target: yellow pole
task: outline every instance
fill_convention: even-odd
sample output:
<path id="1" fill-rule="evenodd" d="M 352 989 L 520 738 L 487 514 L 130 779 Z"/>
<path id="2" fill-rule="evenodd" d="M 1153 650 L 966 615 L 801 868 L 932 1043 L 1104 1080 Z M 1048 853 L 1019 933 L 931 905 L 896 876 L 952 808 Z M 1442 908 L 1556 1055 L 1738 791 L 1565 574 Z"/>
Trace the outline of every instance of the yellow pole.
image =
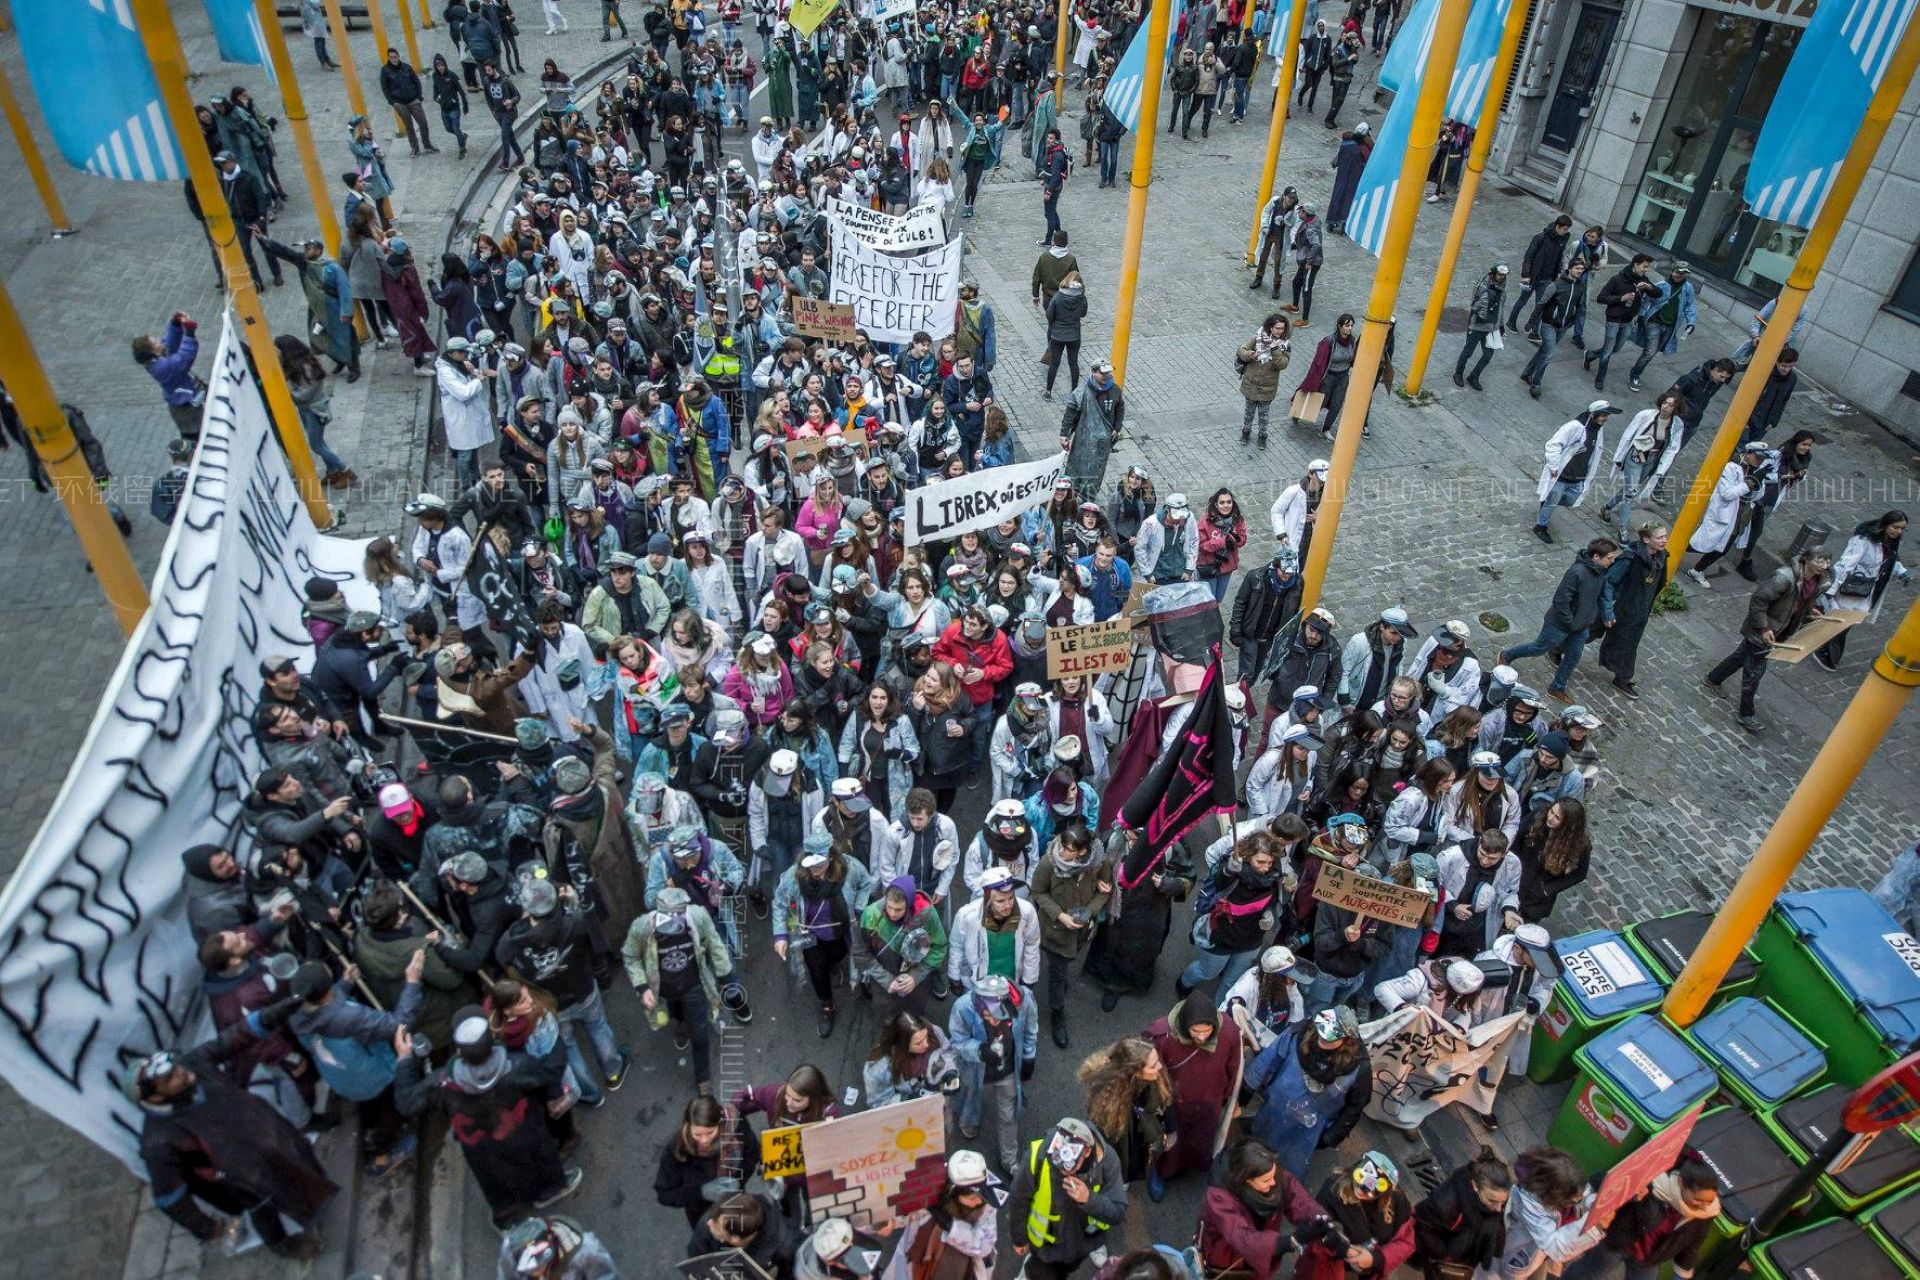
<path id="1" fill-rule="evenodd" d="M 130 0 L 131 8 L 205 220 L 206 230 L 218 250 L 233 309 L 241 321 L 255 372 L 305 506 L 316 525 L 324 530 L 333 522 L 293 400 L 225 199 L 199 127 L 187 86 L 187 65 L 165 0 Z M 328 0 L 337 13 L 337 0 Z"/>
<path id="2" fill-rule="evenodd" d="M 255 13 L 264 35 L 286 119 L 293 134 L 326 252 L 331 257 L 339 255 L 341 230 L 330 196 L 331 190 L 321 166 L 304 99 L 275 9 L 274 0 L 254 0 Z"/>
<path id="3" fill-rule="evenodd" d="M 407 0 L 397 0 L 397 8 L 401 22 L 408 63 L 417 72 L 425 71 L 425 66 L 421 59 L 416 37 L 415 26 Z"/>
<path id="4" fill-rule="evenodd" d="M 1256 0 L 1246 0 L 1243 11 L 1240 27 L 1243 32 L 1251 30 L 1253 25 L 1256 7 Z"/>
<path id="5" fill-rule="evenodd" d="M 1246 258 L 1247 265 L 1254 265 L 1265 209 L 1271 197 L 1292 97 L 1292 83 L 1296 73 L 1299 47 L 1306 8 L 1306 0 L 1292 0 L 1275 94 L 1263 167 L 1256 199 Z M 1284 245 L 1281 250 L 1284 263 Z"/>
<path id="6" fill-rule="evenodd" d="M 360 83 L 348 37 L 348 31 L 339 0 L 325 0 L 325 8 L 348 97 L 351 113 L 362 116 L 367 113 L 366 99 Z"/>
<path id="7" fill-rule="evenodd" d="M 1847 153 L 1801 247 L 1786 284 L 1776 299 L 1773 315 L 1760 336 L 1750 364 L 1737 385 L 1690 489 L 1673 523 L 1668 553 L 1670 578 L 1677 575 L 1689 541 L 1698 526 L 1720 473 L 1725 467 L 1769 377 L 1865 177 L 1920 61 L 1920 21 L 1910 21 Z"/>
<path id="8" fill-rule="evenodd" d="M 3 71 L 0 71 L 0 106 L 14 135 L 29 173 L 45 208 L 53 229 L 53 237 L 58 239 L 75 233 L 15 94 Z"/>
<path id="9" fill-rule="evenodd" d="M 1872 754 L 1876 750 L 1920 682 L 1920 600 L 1912 605 L 1795 789 L 1729 895 L 1717 909 L 1711 926 L 1666 996 L 1663 1013 L 1676 1027 L 1690 1026 L 1706 1005 Z"/>
<path id="10" fill-rule="evenodd" d="M 1133 322 L 1133 312 L 1155 146 L 1159 130 L 1157 120 L 1173 0 L 1148 0 L 1151 6 L 1148 19 L 1141 90 L 1130 179 L 1130 193 L 1111 354 L 1115 380 L 1124 386 Z"/>
<path id="11" fill-rule="evenodd" d="M 0 373 L 53 486 L 64 505 L 96 577 L 124 631 L 131 635 L 149 605 L 145 584 L 111 518 L 103 492 L 91 474 L 18 313 L 4 287 L 0 283 Z"/>
<path id="12" fill-rule="evenodd" d="M 1502 37 L 1489 80 L 1486 99 L 1481 110 L 1451 216 L 1447 236 L 1435 270 L 1435 277 L 1404 384 L 1407 395 L 1419 392 L 1437 335 L 1440 320 L 1500 115 L 1502 92 L 1517 57 L 1528 12 L 1527 0 L 1510 0 Z"/>
<path id="13" fill-rule="evenodd" d="M 429 0 L 420 0 L 420 10 L 423 30 L 433 30 L 435 25 Z M 398 0 L 404 10 L 407 0 Z"/>
<path id="14" fill-rule="evenodd" d="M 1058 8 L 1053 82 L 1056 118 L 1063 113 L 1065 68 L 1067 63 L 1067 45 L 1070 26 L 1070 0 L 1055 0 Z"/>
<path id="15" fill-rule="evenodd" d="M 1435 144 L 1469 8 L 1469 0 L 1441 0 L 1428 60 L 1424 68 L 1398 184 L 1393 191 L 1386 228 L 1339 424 L 1329 473 L 1317 513 L 1305 569 L 1300 610 L 1309 612 L 1317 603 L 1324 588 L 1338 527 L 1384 350 L 1386 334 L 1395 305 L 1422 194 L 1421 176 L 1426 172 Z"/>

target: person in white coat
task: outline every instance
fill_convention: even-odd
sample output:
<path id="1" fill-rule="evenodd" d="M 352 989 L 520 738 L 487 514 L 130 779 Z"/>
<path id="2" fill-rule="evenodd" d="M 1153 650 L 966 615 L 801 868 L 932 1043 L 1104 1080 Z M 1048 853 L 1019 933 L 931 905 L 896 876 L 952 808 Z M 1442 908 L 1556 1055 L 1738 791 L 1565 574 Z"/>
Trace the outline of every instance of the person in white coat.
<path id="1" fill-rule="evenodd" d="M 1479 1015 L 1479 997 L 1485 985 L 1485 973 L 1469 959 L 1457 958 L 1423 958 L 1407 973 L 1376 983 L 1371 994 L 1388 1015 L 1410 1005 L 1426 1007 L 1434 1016 L 1463 1032 L 1489 1019 Z"/>
<path id="2" fill-rule="evenodd" d="M 1669 470 L 1686 437 L 1686 424 L 1679 414 L 1681 397 L 1671 390 L 1660 397 L 1655 407 L 1641 410 L 1628 423 L 1615 450 L 1610 473 L 1618 488 L 1602 511 L 1602 520 L 1610 520 L 1617 510 L 1619 518 L 1620 542 L 1627 543 L 1630 523 L 1636 504 L 1648 500 Z"/>
<path id="3" fill-rule="evenodd" d="M 946 909 L 942 911 L 943 922 L 951 919 L 951 889 L 960 865 L 960 841 L 956 824 L 952 818 L 938 811 L 938 803 L 931 791 L 913 787 L 906 792 L 901 806 L 904 816 L 891 822 L 891 832 L 901 852 L 902 874 L 912 875 L 917 885 Z"/>
<path id="4" fill-rule="evenodd" d="M 697 801 L 688 793 L 671 787 L 665 774 L 642 771 L 635 776 L 625 811 L 627 822 L 637 846 L 643 850 L 650 850 L 662 844 L 673 829 L 685 826 L 698 826 L 704 823 Z"/>
<path id="5" fill-rule="evenodd" d="M 1436 924 L 1440 932 L 1439 956 L 1474 956 L 1492 945 L 1497 937 L 1522 923 L 1519 913 L 1520 861 L 1510 850 L 1508 837 L 1498 829 L 1483 829 L 1471 848 L 1456 844 L 1439 853 L 1437 860 L 1442 913 Z"/>
<path id="6" fill-rule="evenodd" d="M 1492 1280 L 1540 1280 L 1550 1273 L 1555 1274 L 1604 1240 L 1605 1228 L 1584 1229 L 1595 1195 L 1581 1166 L 1567 1153 L 1546 1145 L 1523 1152 L 1514 1163 L 1514 1184 L 1505 1211 L 1506 1239 L 1504 1248 L 1491 1273 Z"/>
<path id="7" fill-rule="evenodd" d="M 895 838 L 890 821 L 871 804 L 859 778 L 842 777 L 832 782 L 830 802 L 808 824 L 811 833 L 824 833 L 838 840 L 844 835 L 851 850 L 869 869 L 877 885 L 884 886 L 905 873 L 900 844 Z"/>
<path id="8" fill-rule="evenodd" d="M 1275 535 L 1284 539 L 1304 560 L 1310 518 L 1318 504 L 1331 464 L 1327 459 L 1314 459 L 1308 465 L 1305 477 L 1282 491 L 1270 509 L 1270 519 Z"/>
<path id="9" fill-rule="evenodd" d="M 493 445 L 496 438 L 487 385 L 497 371 L 478 367 L 472 357 L 468 340 L 458 336 L 448 339 L 435 367 L 443 424 L 450 452 L 453 456 L 459 485 L 463 491 L 480 483 L 479 452 Z"/>
<path id="10" fill-rule="evenodd" d="M 582 303 L 592 297 L 594 280 L 593 263 L 595 248 L 593 237 L 579 227 L 577 216 L 569 209 L 561 209 L 558 218 L 558 229 L 550 236 L 546 247 L 549 259 L 555 272 L 571 280 Z"/>
<path id="11" fill-rule="evenodd" d="M 1539 507 L 1533 531 L 1542 542 L 1551 543 L 1553 539 L 1548 526 L 1554 509 L 1559 506 L 1577 507 L 1582 503 L 1605 457 L 1605 424 L 1610 416 L 1623 412 L 1604 399 L 1590 402 L 1587 410 L 1561 426 L 1547 442 L 1537 488 Z"/>
<path id="12" fill-rule="evenodd" d="M 1235 1022 L 1258 1049 L 1264 1049 L 1286 1029 L 1305 1021 L 1305 987 L 1318 972 L 1310 965 L 1302 965 L 1288 947 L 1275 945 L 1262 952 L 1258 964 L 1241 975 L 1219 1001 L 1220 1009 Z"/>
<path id="13" fill-rule="evenodd" d="M 776 885 L 800 856 L 807 831 L 814 830 L 826 802 L 821 780 L 803 766 L 796 752 L 783 749 L 772 752 L 747 787 L 747 830 L 750 855 L 746 885 L 757 909 L 766 890 L 762 886 L 762 868 L 770 871 L 769 879 Z"/>
<path id="14" fill-rule="evenodd" d="M 786 150 L 786 137 L 775 129 L 775 119 L 771 116 L 763 116 L 760 120 L 758 129 L 750 139 L 750 147 L 760 181 L 763 195 L 772 190 L 771 183 L 773 171 L 781 155 Z"/>
<path id="15" fill-rule="evenodd" d="M 687 602 L 702 616 L 726 632 L 732 632 L 740 620 L 741 608 L 733 583 L 733 567 L 729 561 L 717 558 L 712 554 L 711 534 L 695 527 L 685 532 L 682 541 L 692 594 Z"/>
<path id="16" fill-rule="evenodd" d="M 482 626 L 486 620 L 484 607 L 466 586 L 465 575 L 473 550 L 471 538 L 463 526 L 451 520 L 449 504 L 437 495 L 423 492 L 405 506 L 405 513 L 418 522 L 409 550 L 410 561 L 445 609 L 450 608 L 463 628 Z"/>
<path id="17" fill-rule="evenodd" d="M 1899 560 L 1900 543 L 1910 520 L 1904 511 L 1894 510 L 1856 525 L 1833 569 L 1833 588 L 1820 599 L 1820 607 L 1829 613 L 1837 610 L 1866 611 L 1868 621 L 1876 620 L 1888 585 L 1895 578 L 1910 585 L 1913 575 Z M 1843 658 L 1848 632 L 1841 632 L 1815 652 L 1815 660 L 1828 670 L 1835 670 Z"/>
<path id="18" fill-rule="evenodd" d="M 992 972 L 1024 988 L 1031 988 L 1040 980 L 1040 926 L 1037 908 L 1016 892 L 1020 886 L 1011 871 L 1001 864 L 989 867 L 980 875 L 978 895 L 955 911 L 948 941 L 947 977 L 955 989 L 970 990 Z M 1001 968 L 995 969 L 995 940 L 1013 935 L 1002 944 Z"/>
<path id="19" fill-rule="evenodd" d="M 590 677 L 598 665 L 582 628 L 566 620 L 566 608 L 551 600 L 540 605 L 535 612 L 535 621 L 546 640 L 531 671 L 517 685 L 530 712 L 546 719 L 553 735 L 566 743 L 580 740 L 574 724 L 594 721 L 590 705 Z"/>
<path id="20" fill-rule="evenodd" d="M 982 878 L 991 867 L 1005 867 L 1016 883 L 1017 890 L 1024 898 L 1025 888 L 1040 855 L 1038 835 L 1021 801 L 1008 799 L 993 804 L 981 829 L 967 847 L 962 863 L 961 876 L 970 896 L 978 893 Z"/>
<path id="21" fill-rule="evenodd" d="M 1708 500 L 1707 508 L 1688 543 L 1688 550 L 1701 553 L 1694 566 L 1686 570 L 1686 575 L 1700 587 L 1710 589 L 1711 583 L 1705 572 L 1734 546 L 1742 528 L 1742 508 L 1760 491 L 1762 474 L 1771 451 L 1762 440 L 1749 441 L 1739 455 L 1725 465 Z"/>
<path id="22" fill-rule="evenodd" d="M 1482 668 L 1468 646 L 1470 628 L 1464 620 L 1453 619 L 1436 629 L 1401 672 L 1401 676 L 1412 680 L 1419 688 L 1419 701 L 1423 726 L 1436 723 L 1458 707 L 1479 705 Z"/>
<path id="23" fill-rule="evenodd" d="M 1283 732 L 1280 745 L 1261 754 L 1248 774 L 1245 786 L 1246 801 L 1251 818 L 1264 820 L 1285 812 L 1297 811 L 1310 800 L 1318 753 L 1324 742 L 1311 726 L 1290 723 Z"/>
<path id="24" fill-rule="evenodd" d="M 1485 829 L 1498 828 L 1510 841 L 1517 835 L 1521 813 L 1517 791 L 1504 780 L 1501 756 L 1493 750 L 1479 750 L 1469 756 L 1469 774 L 1451 784 L 1441 803 L 1435 827 L 1435 844 L 1440 846 L 1475 840 Z"/>
<path id="25" fill-rule="evenodd" d="M 1382 694 L 1401 673 L 1407 656 L 1405 641 L 1417 633 L 1406 610 L 1398 605 L 1383 609 L 1376 622 L 1354 633 L 1342 651 L 1341 673 L 1336 695 L 1342 706 L 1368 706 Z"/>
<path id="26" fill-rule="evenodd" d="M 990 1172 L 985 1157 L 971 1150 L 957 1150 L 947 1158 L 946 1186 L 935 1205 L 909 1213 L 900 1224 L 898 1242 L 881 1280 L 912 1280 L 925 1274 L 915 1260 L 927 1255 L 939 1259 L 937 1274 L 959 1280 L 991 1280 L 998 1248 L 997 1190 L 1001 1181 Z M 936 1235 L 942 1247 L 933 1251 L 922 1243 L 927 1232 Z M 841 1271 L 834 1274 L 858 1274 Z"/>
<path id="27" fill-rule="evenodd" d="M 1049 735 L 1056 742 L 1067 736 L 1079 737 L 1082 743 L 1089 779 L 1097 785 L 1107 778 L 1110 750 L 1117 731 L 1104 694 L 1082 675 L 1067 675 L 1054 682 L 1052 690 L 1046 695 Z"/>
<path id="28" fill-rule="evenodd" d="M 1185 494 L 1176 492 L 1170 494 L 1159 510 L 1144 520 L 1136 536 L 1133 570 L 1135 578 L 1162 585 L 1193 578 L 1196 572 L 1198 549 L 1198 527 Z"/>

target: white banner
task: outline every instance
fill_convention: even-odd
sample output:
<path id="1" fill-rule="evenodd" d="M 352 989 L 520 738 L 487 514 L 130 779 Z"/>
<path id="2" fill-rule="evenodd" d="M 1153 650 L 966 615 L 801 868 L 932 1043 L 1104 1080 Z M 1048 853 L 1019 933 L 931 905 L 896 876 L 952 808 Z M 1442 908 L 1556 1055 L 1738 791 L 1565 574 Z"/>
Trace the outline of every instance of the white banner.
<path id="1" fill-rule="evenodd" d="M 833 257 L 829 301 L 853 305 L 857 327 L 875 342 L 909 343 L 916 332 L 924 332 L 936 341 L 951 335 L 954 327 L 964 242 L 957 239 L 944 247 L 911 257 L 892 257 L 863 243 L 858 237 L 830 220 Z"/>
<path id="2" fill-rule="evenodd" d="M 141 1116 L 119 1087 L 125 1067 L 159 1048 L 192 1045 L 207 1029 L 198 964 L 185 917 L 181 854 L 195 843 L 235 844 L 243 796 L 263 763 L 250 728 L 264 655 L 286 653 L 310 668 L 311 643 L 300 622 L 304 581 L 316 575 L 335 577 L 356 607 L 374 607 L 371 587 L 357 580 L 364 543 L 319 536 L 297 494 L 229 320 L 212 364 L 202 434 L 180 510 L 154 574 L 152 606 L 129 642 L 54 805 L 0 900 L 0 1070 L 22 1096 L 143 1173 L 137 1147 Z"/>
<path id="3" fill-rule="evenodd" d="M 1480 1115 L 1491 1111 L 1500 1082 L 1508 1070 L 1508 1058 L 1530 1031 L 1534 1018 L 1525 1012 L 1507 1014 L 1463 1033 L 1422 1006 L 1409 1005 L 1360 1028 L 1370 1053 L 1376 1086 L 1366 1108 L 1368 1116 L 1399 1129 L 1413 1131 L 1430 1115 L 1456 1100 Z"/>
<path id="4" fill-rule="evenodd" d="M 1061 453 L 1036 462 L 998 466 L 909 490 L 906 495 L 905 538 L 908 544 L 955 537 L 964 532 L 987 528 L 1045 503 L 1051 496 L 1054 484 L 1064 472 L 1066 453 Z"/>
<path id="5" fill-rule="evenodd" d="M 917 0 L 875 0 L 871 16 L 873 21 L 883 24 L 892 19 L 915 13 L 917 6 Z"/>
<path id="6" fill-rule="evenodd" d="M 944 247 L 949 243 L 939 204 L 922 204 L 914 206 L 904 215 L 898 215 L 847 202 L 836 198 L 828 198 L 824 209 L 830 220 L 855 236 L 868 247 L 888 252 L 917 252 Z"/>

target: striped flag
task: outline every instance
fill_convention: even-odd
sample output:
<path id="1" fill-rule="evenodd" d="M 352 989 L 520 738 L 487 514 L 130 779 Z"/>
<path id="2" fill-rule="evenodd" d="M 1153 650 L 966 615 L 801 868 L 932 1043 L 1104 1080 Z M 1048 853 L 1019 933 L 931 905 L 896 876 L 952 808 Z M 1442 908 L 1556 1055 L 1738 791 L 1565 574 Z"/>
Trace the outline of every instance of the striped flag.
<path id="1" fill-rule="evenodd" d="M 1103 99 L 1104 104 L 1129 132 L 1137 128 L 1140 104 L 1144 88 L 1144 72 L 1147 38 L 1149 32 L 1150 6 L 1111 78 Z M 1168 50 L 1173 48 L 1186 0 L 1171 0 L 1174 6 L 1168 29 Z M 1151 0 L 1163 4 L 1169 0 Z"/>
<path id="2" fill-rule="evenodd" d="M 1775 94 L 1747 170 L 1743 194 L 1754 215 L 1800 227 L 1811 227 L 1920 0 L 1823 0 L 1800 38 Z"/>
<path id="3" fill-rule="evenodd" d="M 14 0 L 12 7 L 23 56 L 36 95 L 61 155 L 73 167 L 98 176 L 129 181 L 178 181 L 185 177 L 184 161 L 162 105 L 158 85 L 126 0 Z"/>
<path id="4" fill-rule="evenodd" d="M 1395 95 L 1362 174 L 1346 224 L 1347 234 L 1357 244 L 1378 256 L 1383 241 L 1393 197 L 1398 185 L 1421 81 L 1431 50 L 1440 0 L 1418 0 L 1389 50 L 1380 73 L 1380 85 L 1392 89 Z M 1477 122 L 1489 91 L 1502 33 L 1512 0 L 1472 0 L 1444 111 L 1449 118 Z"/>
<path id="5" fill-rule="evenodd" d="M 203 0 L 215 36 L 219 55 L 224 62 L 263 66 L 270 81 L 278 84 L 253 0 Z"/>

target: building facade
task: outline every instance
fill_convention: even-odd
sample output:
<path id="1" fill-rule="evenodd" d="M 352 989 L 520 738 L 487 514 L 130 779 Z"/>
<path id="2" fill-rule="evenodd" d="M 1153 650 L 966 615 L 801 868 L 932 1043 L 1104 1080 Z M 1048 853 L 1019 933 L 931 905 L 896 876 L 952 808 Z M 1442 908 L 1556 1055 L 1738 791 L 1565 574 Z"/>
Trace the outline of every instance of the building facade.
<path id="1" fill-rule="evenodd" d="M 1704 302 L 1742 324 L 1784 284 L 1806 230 L 1751 216 L 1740 197 L 1747 167 L 1772 98 L 1817 0 L 1533 0 L 1528 30 L 1490 167 L 1584 222 L 1604 224 L 1624 248 L 1688 262 Z M 1807 327 L 1799 341 L 1803 370 L 1840 396 L 1892 426 L 1920 434 L 1920 102 L 1917 80 L 1892 124 L 1806 308 Z"/>

